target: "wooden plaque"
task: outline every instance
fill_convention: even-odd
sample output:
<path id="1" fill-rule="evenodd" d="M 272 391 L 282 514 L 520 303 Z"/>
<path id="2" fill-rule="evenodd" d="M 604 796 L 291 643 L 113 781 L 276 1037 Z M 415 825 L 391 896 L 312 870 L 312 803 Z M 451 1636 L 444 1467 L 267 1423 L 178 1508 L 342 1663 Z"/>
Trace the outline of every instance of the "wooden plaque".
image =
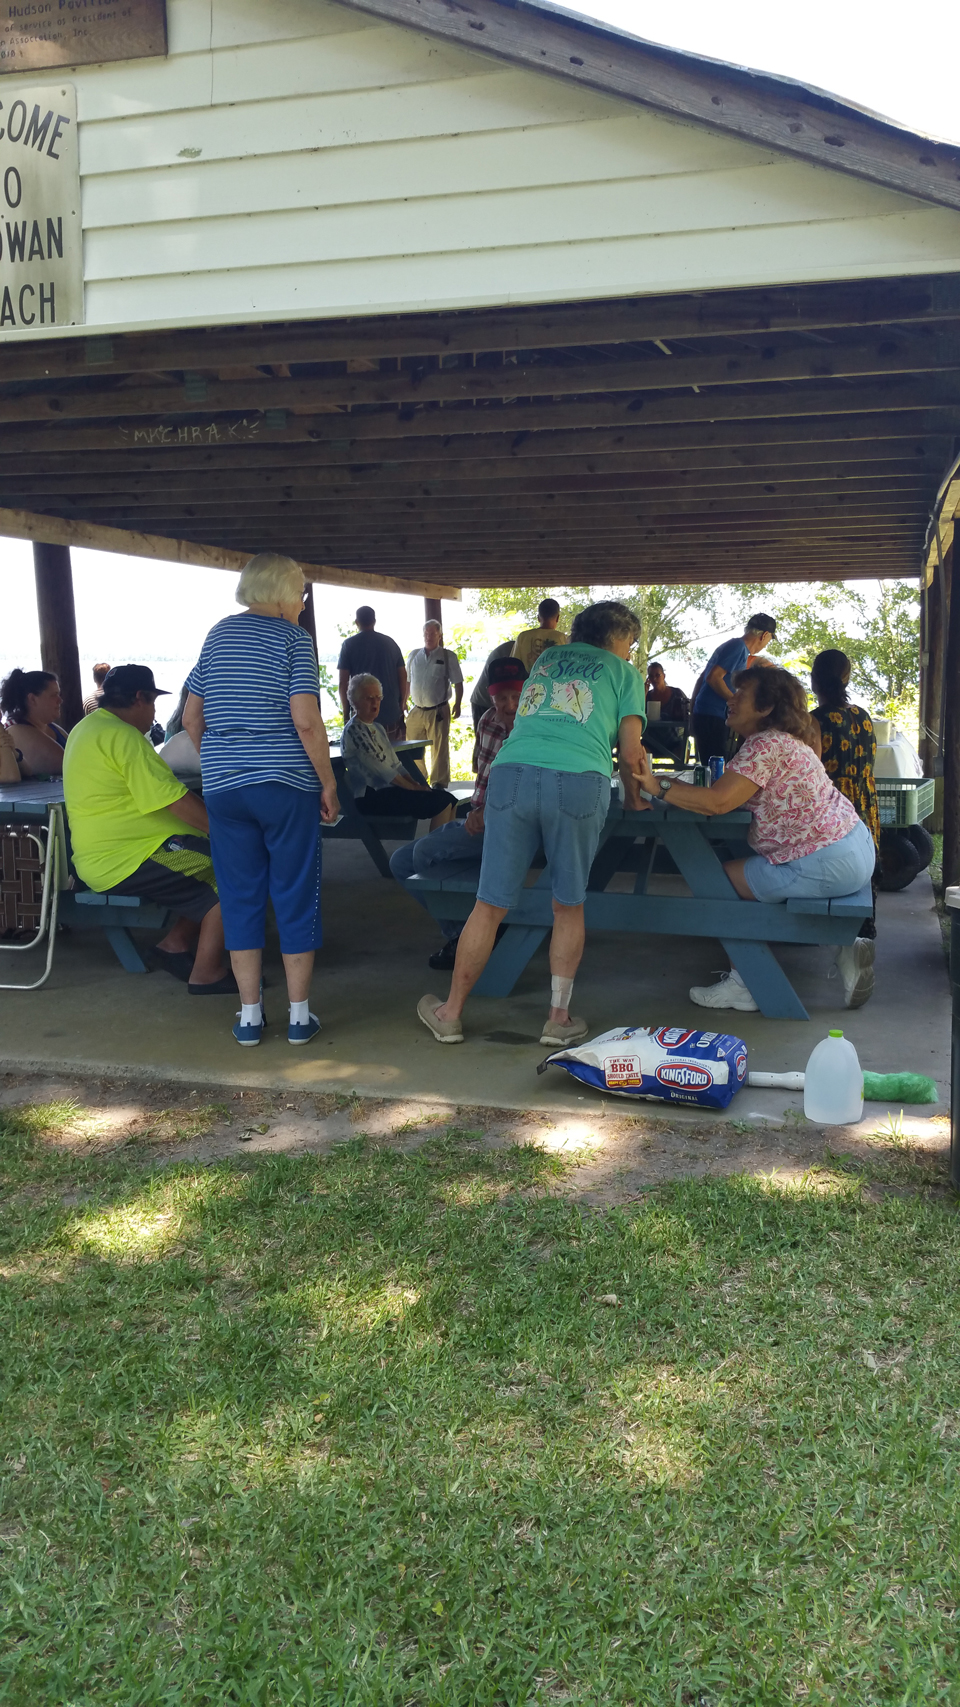
<path id="1" fill-rule="evenodd" d="M 166 55 L 167 48 L 166 27 L 166 0 L 35 0 L 28 4 L 6 4 L 0 12 L 0 74 Z"/>

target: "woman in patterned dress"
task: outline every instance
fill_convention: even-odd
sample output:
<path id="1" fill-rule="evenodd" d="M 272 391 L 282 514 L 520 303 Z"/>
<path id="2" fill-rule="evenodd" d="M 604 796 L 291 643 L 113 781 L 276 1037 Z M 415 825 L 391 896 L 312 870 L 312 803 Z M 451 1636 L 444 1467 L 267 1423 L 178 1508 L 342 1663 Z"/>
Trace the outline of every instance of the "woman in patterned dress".
<path id="1" fill-rule="evenodd" d="M 852 804 L 862 822 L 867 826 L 878 851 L 880 828 L 874 773 L 876 739 L 870 714 L 860 706 L 849 702 L 847 690 L 851 673 L 850 659 L 839 650 L 831 649 L 818 653 L 811 670 L 811 685 L 818 702 L 811 717 L 820 734 L 820 754 L 825 769 L 836 787 Z M 868 940 L 876 936 L 877 867 L 872 882 L 874 902 L 873 917 L 865 921 L 860 934 Z"/>

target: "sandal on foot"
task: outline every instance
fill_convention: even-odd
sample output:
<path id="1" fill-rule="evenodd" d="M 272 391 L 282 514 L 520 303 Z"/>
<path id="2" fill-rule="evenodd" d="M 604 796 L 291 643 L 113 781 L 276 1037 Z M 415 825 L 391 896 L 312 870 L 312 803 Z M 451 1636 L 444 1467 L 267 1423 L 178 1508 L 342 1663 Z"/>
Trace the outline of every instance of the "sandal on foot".
<path id="1" fill-rule="evenodd" d="M 463 1043 L 464 1037 L 460 1021 L 444 1021 L 437 1018 L 436 1011 L 442 1004 L 441 999 L 429 994 L 420 999 L 417 1010 L 418 1017 L 439 1043 L 448 1044 Z"/>

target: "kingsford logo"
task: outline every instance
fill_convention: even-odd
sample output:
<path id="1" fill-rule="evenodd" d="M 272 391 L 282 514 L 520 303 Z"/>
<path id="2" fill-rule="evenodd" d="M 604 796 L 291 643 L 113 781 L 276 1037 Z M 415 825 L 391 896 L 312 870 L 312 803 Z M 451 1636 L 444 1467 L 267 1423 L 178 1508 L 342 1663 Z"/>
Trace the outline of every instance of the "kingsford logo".
<path id="1" fill-rule="evenodd" d="M 680 1047 L 690 1039 L 695 1033 L 691 1030 L 685 1030 L 675 1027 L 662 1027 L 655 1034 L 654 1040 L 664 1048 L 673 1048 Z"/>
<path id="2" fill-rule="evenodd" d="M 657 1067 L 656 1078 L 660 1083 L 678 1088 L 699 1090 L 709 1088 L 713 1082 L 713 1074 L 704 1066 L 671 1062 L 667 1062 Z"/>

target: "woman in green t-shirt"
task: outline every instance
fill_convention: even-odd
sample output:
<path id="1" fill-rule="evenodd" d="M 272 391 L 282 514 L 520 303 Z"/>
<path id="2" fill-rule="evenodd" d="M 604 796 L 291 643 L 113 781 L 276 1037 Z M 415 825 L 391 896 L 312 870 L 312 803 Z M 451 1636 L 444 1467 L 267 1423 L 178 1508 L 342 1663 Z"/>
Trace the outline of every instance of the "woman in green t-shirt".
<path id="1" fill-rule="evenodd" d="M 484 851 L 476 905 L 460 937 L 450 994 L 446 1002 L 427 994 L 418 1005 L 418 1016 L 440 1043 L 463 1041 L 461 1015 L 465 1000 L 489 960 L 499 923 L 518 900 L 527 872 L 541 844 L 546 852 L 552 889 L 554 922 L 550 948 L 551 1004 L 540 1042 L 559 1048 L 588 1034 L 588 1024 L 569 1013 L 573 982 L 585 945 L 583 907 L 589 874 L 610 805 L 613 746 L 619 745 L 620 771 L 629 808 L 640 804 L 633 772 L 641 756 L 645 712 L 643 680 L 628 660 L 641 626 L 633 611 L 615 600 L 594 604 L 574 619 L 568 646 L 549 648 L 536 660 L 523 690 L 514 727 L 491 766 L 485 806 Z"/>

